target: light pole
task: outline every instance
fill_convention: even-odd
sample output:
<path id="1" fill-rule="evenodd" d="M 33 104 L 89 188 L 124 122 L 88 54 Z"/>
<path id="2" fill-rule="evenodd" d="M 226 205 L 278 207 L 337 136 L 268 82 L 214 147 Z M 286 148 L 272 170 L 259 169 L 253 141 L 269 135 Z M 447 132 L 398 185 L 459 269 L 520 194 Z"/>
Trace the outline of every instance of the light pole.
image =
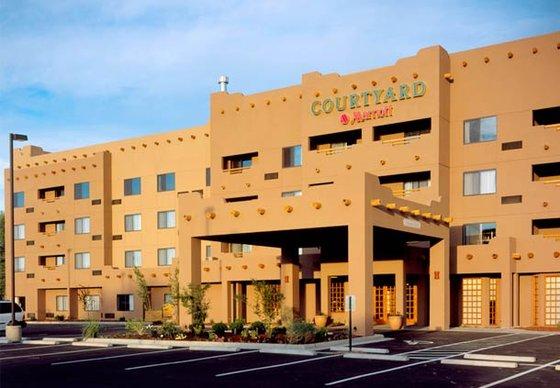
<path id="1" fill-rule="evenodd" d="M 11 279 L 11 328 L 6 327 L 6 336 L 10 341 L 17 342 L 21 341 L 21 326 L 16 325 L 15 308 L 15 260 L 14 227 L 15 223 L 14 216 L 14 166 L 13 145 L 14 141 L 27 141 L 28 139 L 26 135 L 10 133 L 9 136 L 10 158 L 10 188 L 9 192 L 12 197 L 10 203 L 9 212 L 11 237 L 10 240 L 10 247 Z"/>

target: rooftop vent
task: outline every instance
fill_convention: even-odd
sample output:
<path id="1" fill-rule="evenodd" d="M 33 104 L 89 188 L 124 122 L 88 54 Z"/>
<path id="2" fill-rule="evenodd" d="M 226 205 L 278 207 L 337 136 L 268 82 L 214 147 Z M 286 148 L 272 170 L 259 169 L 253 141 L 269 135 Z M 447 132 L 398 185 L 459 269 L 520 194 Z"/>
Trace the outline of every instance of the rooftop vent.
<path id="1" fill-rule="evenodd" d="M 220 75 L 218 79 L 218 83 L 220 86 L 220 91 L 223 92 L 227 92 L 227 86 L 229 82 L 229 77 L 224 75 Z"/>

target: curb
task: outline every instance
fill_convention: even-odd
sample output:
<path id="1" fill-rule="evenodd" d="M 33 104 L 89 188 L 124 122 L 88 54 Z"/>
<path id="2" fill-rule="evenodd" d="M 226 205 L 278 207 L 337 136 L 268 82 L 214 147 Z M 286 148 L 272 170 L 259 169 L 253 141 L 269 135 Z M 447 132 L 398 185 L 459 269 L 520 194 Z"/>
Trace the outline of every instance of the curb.
<path id="1" fill-rule="evenodd" d="M 343 355 L 343 358 L 359 359 L 374 360 L 394 361 L 398 361 L 402 362 L 405 361 L 409 361 L 409 357 L 407 356 L 398 355 L 378 354 L 357 353 L 353 353 L 348 352 Z"/>
<path id="2" fill-rule="evenodd" d="M 482 354 L 470 353 L 464 355 L 464 359 L 481 360 L 501 361 L 512 362 L 527 362 L 532 363 L 536 362 L 536 357 L 530 356 L 518 356 L 498 355 Z"/>
<path id="3" fill-rule="evenodd" d="M 78 342 L 72 342 L 71 344 L 72 346 L 87 347 L 98 347 L 102 348 L 111 347 L 114 345 L 110 343 L 103 343 L 84 341 L 80 341 Z"/>
<path id="4" fill-rule="evenodd" d="M 258 353 L 275 354 L 300 355 L 303 356 L 313 356 L 317 355 L 317 352 L 313 350 L 299 349 L 261 349 Z"/>
<path id="5" fill-rule="evenodd" d="M 517 368 L 518 364 L 514 362 L 492 361 L 473 360 L 449 359 L 441 360 L 441 364 L 453 365 L 476 366 L 484 367 L 507 368 Z"/>
<path id="6" fill-rule="evenodd" d="M 352 347 L 352 352 L 361 353 L 385 354 L 386 354 L 390 353 L 388 349 L 380 348 L 366 348 Z M 331 351 L 342 352 L 348 352 L 350 351 L 348 346 L 337 346 L 329 348 Z"/>

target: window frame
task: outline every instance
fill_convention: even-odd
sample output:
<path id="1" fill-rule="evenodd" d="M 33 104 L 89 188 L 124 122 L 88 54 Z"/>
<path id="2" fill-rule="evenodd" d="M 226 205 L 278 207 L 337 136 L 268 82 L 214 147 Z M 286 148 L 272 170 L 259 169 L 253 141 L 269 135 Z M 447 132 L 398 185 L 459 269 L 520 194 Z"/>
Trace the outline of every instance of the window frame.
<path id="1" fill-rule="evenodd" d="M 91 311 L 95 312 L 101 310 L 101 302 L 100 295 L 95 294 L 93 295 L 86 295 L 84 298 L 84 311 L 90 312 Z"/>
<path id="2" fill-rule="evenodd" d="M 157 192 L 162 192 L 175 191 L 176 187 L 176 181 L 175 172 L 170 172 L 166 173 L 158 174 L 156 180 Z M 171 188 L 167 186 L 171 183 L 168 181 L 169 177 L 172 177 L 172 188 Z"/>
<path id="3" fill-rule="evenodd" d="M 90 199 L 90 183 L 91 182 L 87 181 L 85 182 L 79 182 L 74 184 L 74 200 Z M 84 191 L 84 187 L 88 188 L 86 193 L 84 193 Z"/>
<path id="4" fill-rule="evenodd" d="M 124 217 L 124 226 L 125 232 L 137 232 L 142 230 L 142 220 L 141 213 L 134 213 L 132 214 L 125 214 Z M 128 225 L 127 218 L 128 220 L 131 216 L 132 218 L 131 225 L 132 229 L 128 229 Z M 138 217 L 137 221 L 136 217 Z"/>
<path id="5" fill-rule="evenodd" d="M 288 168 L 301 167 L 303 164 L 303 156 L 302 151 L 303 149 L 301 144 L 282 148 L 282 168 Z M 299 153 L 295 151 L 299 148 Z"/>
<path id="6" fill-rule="evenodd" d="M 462 226 L 462 245 L 487 245 L 483 241 L 483 231 L 484 233 L 483 225 L 493 225 L 494 235 L 490 240 L 497 237 L 497 223 L 494 221 L 491 222 L 479 222 L 464 224 Z M 468 243 L 467 238 L 468 237 L 467 232 L 467 227 L 477 226 L 478 231 L 477 235 L 478 239 L 478 242 L 473 244 L 472 243 Z M 492 228 L 488 228 L 485 230 L 492 230 Z M 473 234 L 468 236 L 474 236 Z"/>
<path id="7" fill-rule="evenodd" d="M 83 217 L 78 217 L 74 219 L 74 234 L 79 235 L 86 234 L 90 234 L 91 232 L 91 219 L 88 215 Z M 87 227 L 87 231 L 84 231 L 86 228 L 84 228 L 84 221 L 87 220 Z M 77 225 L 82 225 L 79 229 Z M 77 231 L 80 229 L 81 231 Z"/>
<path id="8" fill-rule="evenodd" d="M 55 307 L 57 312 L 60 312 L 69 311 L 68 299 L 68 295 L 56 295 L 55 302 Z M 58 308 L 60 307 L 59 300 L 62 300 L 62 309 Z"/>
<path id="9" fill-rule="evenodd" d="M 116 305 L 117 311 L 124 312 L 133 312 L 134 310 L 134 294 L 117 294 L 116 297 Z M 127 299 L 123 306 L 120 304 L 123 297 L 128 297 L 125 299 Z M 126 307 L 127 305 L 128 309 L 122 308 L 120 307 Z"/>
<path id="10" fill-rule="evenodd" d="M 497 168 L 489 168 L 491 169 L 487 169 L 468 171 L 464 171 L 463 174 L 463 196 L 466 197 L 485 195 L 494 195 L 498 193 L 498 189 L 497 185 L 498 181 L 497 172 Z M 487 172 L 489 171 L 494 171 L 494 191 L 492 192 L 483 192 L 485 193 L 480 192 L 476 193 L 466 194 L 466 178 L 467 174 L 471 174 L 478 173 Z"/>
<path id="11" fill-rule="evenodd" d="M 175 247 L 166 247 L 162 248 L 158 248 L 157 253 L 158 266 L 162 267 L 166 266 L 170 266 L 173 265 L 173 262 L 176 257 L 176 251 Z M 162 259 L 161 255 L 164 251 L 165 253 L 165 259 L 164 261 L 160 260 Z M 171 251 L 172 249 L 173 253 L 172 257 L 169 256 L 169 251 Z"/>
<path id="12" fill-rule="evenodd" d="M 91 268 L 91 256 L 90 252 L 76 252 L 74 255 L 74 269 L 80 270 L 81 269 L 87 269 Z M 84 258 L 86 258 L 87 256 L 87 266 L 84 266 Z M 78 263 L 80 263 L 80 266 L 78 266 Z"/>
<path id="13" fill-rule="evenodd" d="M 171 229 L 176 228 L 176 211 L 174 210 L 166 210 L 164 211 L 158 211 L 157 214 L 157 228 L 160 229 Z M 160 222 L 160 216 L 164 216 L 165 214 L 165 226 L 163 226 Z M 168 226 L 171 225 L 169 221 L 170 219 L 169 214 L 173 213 L 171 214 L 173 214 L 172 220 L 173 220 L 172 226 Z"/>
<path id="14" fill-rule="evenodd" d="M 485 116 L 471 119 L 463 120 L 463 144 L 465 145 L 481 143 L 485 143 L 495 141 L 497 141 L 498 137 L 497 135 L 498 127 L 498 119 L 496 115 L 491 115 L 489 116 Z M 494 139 L 482 140 L 482 129 L 480 130 L 479 139 L 480 140 L 466 142 L 466 130 L 465 126 L 467 122 L 472 122 L 477 120 L 481 121 L 485 119 L 492 119 L 490 118 L 494 118 L 495 123 L 494 132 Z M 470 135 L 469 133 L 469 137 L 470 139 Z"/>
<path id="15" fill-rule="evenodd" d="M 130 178 L 124 179 L 123 186 L 123 195 L 126 196 L 130 196 L 141 195 L 142 191 L 142 186 L 141 177 L 132 177 L 134 178 Z M 134 191 L 135 186 L 135 182 L 138 182 L 138 192 Z M 127 187 L 129 187 L 131 191 L 127 193 Z M 126 185 L 129 184 L 129 186 Z"/>
<path id="16" fill-rule="evenodd" d="M 25 240 L 25 224 L 15 224 L 14 227 L 13 232 L 13 236 L 14 240 Z M 18 232 L 15 231 L 17 230 Z"/>
<path id="17" fill-rule="evenodd" d="M 25 272 L 25 256 L 16 256 L 18 257 L 14 257 L 14 272 Z"/>
<path id="18" fill-rule="evenodd" d="M 13 207 L 16 208 L 21 208 L 25 207 L 25 192 L 23 191 L 19 191 L 21 192 L 14 192 L 13 195 Z"/>
<path id="19" fill-rule="evenodd" d="M 141 268 L 142 266 L 142 250 L 126 250 L 125 252 L 124 259 L 125 263 L 125 268 Z M 129 254 L 132 254 L 132 265 L 128 265 Z M 137 265 L 137 262 L 139 262 L 139 265 Z"/>

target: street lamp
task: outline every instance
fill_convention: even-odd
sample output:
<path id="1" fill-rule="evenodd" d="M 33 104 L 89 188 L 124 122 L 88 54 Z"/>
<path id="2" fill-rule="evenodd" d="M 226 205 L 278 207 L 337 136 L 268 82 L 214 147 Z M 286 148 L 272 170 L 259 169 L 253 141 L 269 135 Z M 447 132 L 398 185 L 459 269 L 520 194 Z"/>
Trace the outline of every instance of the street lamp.
<path id="1" fill-rule="evenodd" d="M 21 326 L 16 325 L 15 310 L 15 255 L 14 232 L 14 166 L 13 145 L 14 141 L 26 141 L 29 139 L 26 135 L 10 133 L 9 136 L 10 158 L 10 190 L 9 192 L 12 197 L 10 202 L 11 206 L 9 207 L 10 215 L 10 240 L 11 280 L 11 328 L 6 327 L 6 336 L 10 342 L 19 342 L 21 339 Z"/>

